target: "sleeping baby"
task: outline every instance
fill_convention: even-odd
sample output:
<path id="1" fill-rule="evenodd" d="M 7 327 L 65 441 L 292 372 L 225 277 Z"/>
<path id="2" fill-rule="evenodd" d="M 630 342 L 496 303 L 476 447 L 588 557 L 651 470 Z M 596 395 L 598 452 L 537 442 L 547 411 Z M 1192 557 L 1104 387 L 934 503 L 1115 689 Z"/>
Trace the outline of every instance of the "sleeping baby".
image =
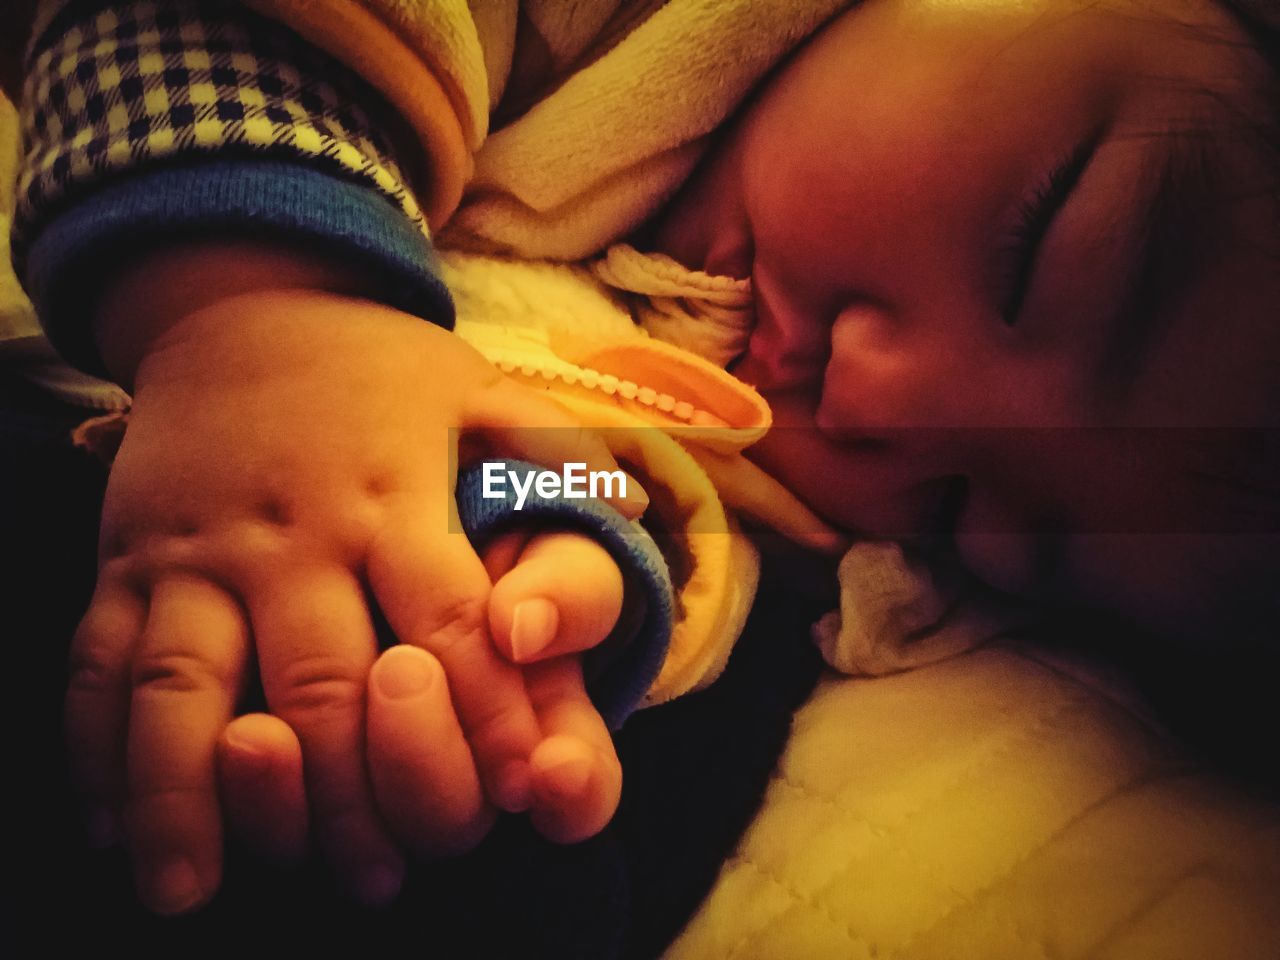
<path id="1" fill-rule="evenodd" d="M 621 773 L 577 653 L 643 634 L 629 602 L 639 570 L 659 555 L 680 598 L 647 694 L 652 703 L 712 680 L 741 624 L 756 568 L 741 516 L 827 552 L 859 539 L 840 571 L 845 592 L 866 591 L 863 625 L 828 622 L 819 639 L 833 666 L 867 672 L 899 669 L 962 650 L 1034 605 L 1104 609 L 1179 644 L 1265 645 L 1277 620 L 1276 420 L 1280 417 L 1274 47 L 1256 18 L 1209 0 L 1144 5 L 938 4 L 880 0 L 841 14 L 768 79 L 679 194 L 631 243 L 570 267 L 446 253 L 440 271 L 458 306 L 457 336 L 407 317 L 351 265 L 249 239 L 214 240 L 153 252 L 111 282 L 94 327 L 103 366 L 134 391 L 134 408 L 107 497 L 100 585 L 80 633 L 68 718 L 78 773 L 109 835 L 123 807 L 144 901 L 162 913 L 193 909 L 217 889 L 221 835 L 212 756 L 219 743 L 224 811 L 263 846 L 297 847 L 309 815 L 355 895 L 374 903 L 395 895 L 403 870 L 399 846 L 434 855 L 474 844 L 499 810 L 529 811 L 547 837 L 574 841 L 600 830 L 618 803 Z M 476 556 L 447 537 L 462 521 L 448 496 L 458 463 L 494 456 L 631 473 L 633 498 L 613 497 L 615 530 L 644 513 L 656 541 L 648 561 L 551 526 L 503 528 Z M 975 580 L 1020 599 L 932 629 L 957 598 L 919 562 L 884 542 L 949 545 Z M 272 715 L 230 718 L 252 645 Z M 368 595 L 402 643 L 379 658 Z M 194 682 L 173 665 L 212 663 Z M 662 608 L 660 582 L 643 606 Z"/>

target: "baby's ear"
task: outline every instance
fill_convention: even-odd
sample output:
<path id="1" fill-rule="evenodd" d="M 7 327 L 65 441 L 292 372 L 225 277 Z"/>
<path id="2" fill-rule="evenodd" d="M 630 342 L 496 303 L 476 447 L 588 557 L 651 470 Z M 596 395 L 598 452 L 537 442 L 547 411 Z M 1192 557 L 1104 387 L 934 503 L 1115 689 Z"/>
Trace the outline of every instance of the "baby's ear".
<path id="1" fill-rule="evenodd" d="M 680 441 L 723 452 L 739 451 L 760 439 L 771 425 L 771 411 L 765 399 L 751 387 L 715 365 L 690 352 L 658 340 L 639 338 L 610 344 L 556 343 L 556 352 L 579 365 L 632 382 L 656 395 L 653 403 L 636 403 L 631 408 L 644 419 L 668 430 Z"/>

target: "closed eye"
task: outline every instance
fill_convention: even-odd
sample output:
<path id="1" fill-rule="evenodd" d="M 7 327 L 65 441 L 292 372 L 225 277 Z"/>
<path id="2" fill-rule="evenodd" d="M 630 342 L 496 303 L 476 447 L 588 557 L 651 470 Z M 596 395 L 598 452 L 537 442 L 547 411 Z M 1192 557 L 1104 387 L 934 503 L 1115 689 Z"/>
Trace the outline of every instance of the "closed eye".
<path id="1" fill-rule="evenodd" d="M 1081 142 L 1061 161 L 1053 166 L 1049 173 L 1019 205 L 1017 222 L 1002 245 L 1002 258 L 1010 264 L 1000 312 L 1005 325 L 1012 326 L 1017 322 L 1031 284 L 1040 250 L 1052 224 L 1080 182 L 1101 141 L 1101 136 L 1094 135 Z"/>

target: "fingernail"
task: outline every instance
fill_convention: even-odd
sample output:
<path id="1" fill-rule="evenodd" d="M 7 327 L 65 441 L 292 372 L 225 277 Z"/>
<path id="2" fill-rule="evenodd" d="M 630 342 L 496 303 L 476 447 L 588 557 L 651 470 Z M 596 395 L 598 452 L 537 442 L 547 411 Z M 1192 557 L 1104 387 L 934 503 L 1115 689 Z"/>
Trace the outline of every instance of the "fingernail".
<path id="1" fill-rule="evenodd" d="M 373 669 L 375 686 L 389 699 L 400 700 L 407 699 L 420 695 L 430 687 L 436 676 L 436 667 L 427 657 L 408 653 L 394 654 L 386 655 L 375 664 Z"/>
<path id="2" fill-rule="evenodd" d="M 577 797 L 585 793 L 591 777 L 592 765 L 588 758 L 579 757 L 564 760 L 545 769 L 543 784 L 555 795 L 562 798 L 570 798 Z"/>
<path id="3" fill-rule="evenodd" d="M 512 612 L 511 642 L 513 659 L 519 664 L 531 660 L 548 647 L 555 638 L 559 623 L 558 609 L 552 602 L 544 598 L 530 598 L 517 603 Z"/>
<path id="4" fill-rule="evenodd" d="M 631 512 L 638 516 L 642 514 L 648 508 L 650 500 L 641 483 L 628 473 L 625 488 L 625 494 L 620 501 L 627 506 Z"/>
<path id="5" fill-rule="evenodd" d="M 237 758 L 242 762 L 246 761 L 256 766 L 267 758 L 262 749 L 260 744 L 246 737 L 236 726 L 233 725 L 224 732 L 225 745 L 237 754 Z"/>
<path id="6" fill-rule="evenodd" d="M 152 873 L 147 888 L 143 893 L 143 899 L 155 912 L 167 915 L 180 913 L 190 909 L 202 901 L 203 895 L 194 866 L 186 859 L 177 859 L 168 863 Z"/>
<path id="7" fill-rule="evenodd" d="M 121 842 L 122 836 L 118 819 L 112 811 L 103 807 L 94 807 L 89 810 L 86 818 L 88 835 L 93 848 L 97 850 L 105 850 Z"/>
<path id="8" fill-rule="evenodd" d="M 354 892 L 360 902 L 367 906 L 378 907 L 387 905 L 398 896 L 403 884 L 403 870 L 393 865 L 381 863 L 367 866 L 357 874 L 354 885 Z"/>
<path id="9" fill-rule="evenodd" d="M 506 812 L 517 813 L 528 809 L 531 803 L 531 777 L 528 764 L 520 761 L 511 761 L 504 766 L 498 775 L 495 787 L 496 795 L 492 799 L 495 806 Z"/>

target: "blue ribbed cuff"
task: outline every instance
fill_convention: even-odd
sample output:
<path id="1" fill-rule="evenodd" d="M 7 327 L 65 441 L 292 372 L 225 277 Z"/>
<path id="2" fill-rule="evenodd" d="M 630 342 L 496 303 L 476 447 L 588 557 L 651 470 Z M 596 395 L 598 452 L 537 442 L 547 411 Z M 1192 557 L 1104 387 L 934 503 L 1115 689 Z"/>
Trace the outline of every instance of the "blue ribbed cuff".
<path id="1" fill-rule="evenodd" d="M 462 527 L 477 549 L 502 532 L 518 527 L 539 526 L 582 531 L 597 540 L 620 566 L 629 595 L 627 601 L 642 608 L 639 627 L 630 637 L 611 637 L 584 655 L 583 669 L 591 699 L 610 729 L 616 730 L 639 705 L 657 677 L 666 656 L 675 620 L 674 591 L 666 563 L 657 544 L 644 530 L 601 501 L 590 499 L 541 498 L 531 487 L 521 510 L 515 510 L 516 496 L 507 484 L 505 498 L 484 498 L 481 464 L 460 472 L 456 496 Z M 518 461 L 504 461 L 504 468 L 523 477 L 542 468 Z"/>
<path id="2" fill-rule="evenodd" d="M 147 170 L 103 186 L 47 222 L 26 249 L 22 270 L 27 290 L 53 344 L 70 363 L 98 376 L 106 375 L 89 329 L 90 313 L 110 272 L 146 245 L 226 232 L 255 237 L 297 240 L 370 270 L 376 277 L 384 303 L 451 329 L 454 318 L 453 301 L 438 274 L 431 242 L 401 212 L 372 188 L 288 161 L 238 159 L 205 161 Z"/>

